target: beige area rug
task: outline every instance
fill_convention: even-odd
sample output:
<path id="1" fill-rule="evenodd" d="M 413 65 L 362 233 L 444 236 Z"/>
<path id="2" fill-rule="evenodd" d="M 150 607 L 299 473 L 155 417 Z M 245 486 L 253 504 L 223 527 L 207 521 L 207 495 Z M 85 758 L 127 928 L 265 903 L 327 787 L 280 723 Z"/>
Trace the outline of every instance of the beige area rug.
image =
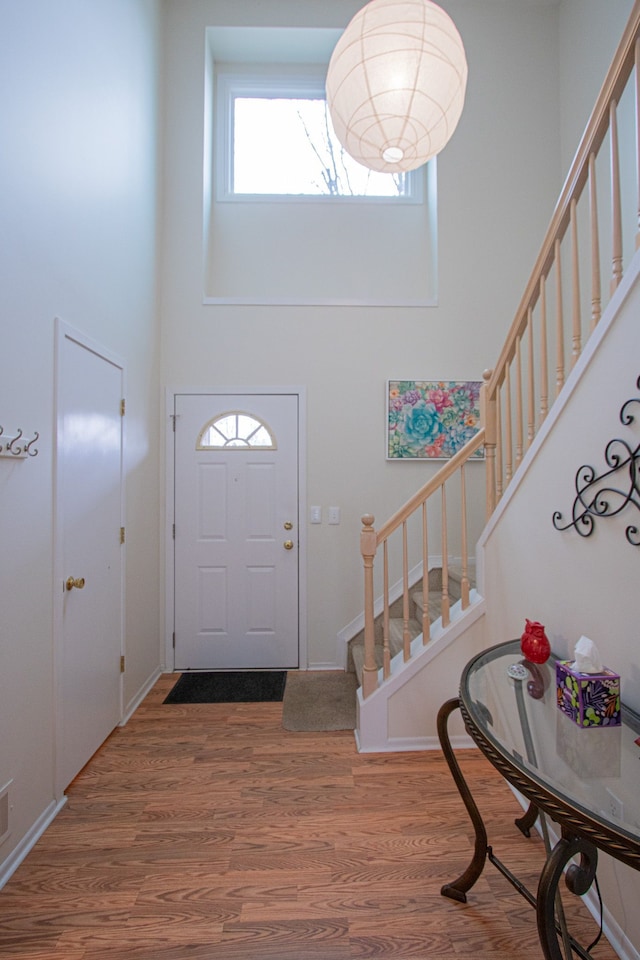
<path id="1" fill-rule="evenodd" d="M 357 681 L 355 674 L 342 671 L 288 671 L 283 702 L 283 726 L 286 730 L 296 732 L 343 730 L 356 729 L 356 697 Z"/>

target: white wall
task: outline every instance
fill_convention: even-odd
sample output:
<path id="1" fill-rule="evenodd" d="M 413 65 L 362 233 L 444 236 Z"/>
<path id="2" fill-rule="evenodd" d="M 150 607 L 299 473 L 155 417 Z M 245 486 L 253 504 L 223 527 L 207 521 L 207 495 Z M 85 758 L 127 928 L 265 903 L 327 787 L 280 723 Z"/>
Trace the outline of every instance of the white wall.
<path id="1" fill-rule="evenodd" d="M 382 522 L 433 472 L 433 465 L 384 462 L 384 382 L 389 378 L 477 378 L 496 358 L 540 242 L 561 183 L 558 136 L 556 7 L 452 0 L 444 5 L 456 21 L 466 45 L 469 64 L 468 103 L 455 135 L 439 159 L 439 304 L 435 308 L 222 306 L 202 305 L 202 197 L 204 46 L 207 25 L 343 26 L 361 4 L 356 0 L 301 4 L 296 0 L 273 0 L 257 5 L 246 0 L 184 0 L 166 5 L 166 116 L 165 241 L 161 291 L 164 356 L 162 378 L 168 386 L 307 385 L 308 503 L 342 507 L 342 524 L 308 526 L 308 619 L 310 667 L 335 665 L 337 632 L 362 610 L 362 577 L 359 554 L 360 517 L 370 511 Z M 279 239 L 274 235 L 269 248 L 277 253 Z"/>
<path id="2" fill-rule="evenodd" d="M 597 521 L 591 538 L 581 539 L 574 531 L 556 532 L 550 520 L 555 509 L 570 518 L 575 495 L 574 475 L 582 464 L 590 464 L 600 473 L 604 468 L 604 446 L 616 436 L 638 443 L 638 435 L 619 423 L 620 406 L 636 393 L 640 342 L 637 320 L 640 296 L 637 279 L 625 303 L 623 315 L 611 328 L 577 388 L 562 419 L 548 437 L 520 486 L 508 493 L 508 502 L 488 533 L 484 553 L 487 645 L 521 635 L 525 617 L 544 622 L 555 652 L 571 657 L 576 640 L 585 633 L 599 644 L 606 663 L 622 675 L 622 698 L 640 710 L 640 660 L 638 654 L 638 601 L 633 587 L 638 575 L 638 548 L 630 545 L 623 534 L 627 523 L 637 523 L 637 509 L 630 507 L 618 518 Z M 633 5 L 632 0 L 562 0 L 560 7 L 560 90 L 562 168 L 567 171 Z M 599 878 L 610 925 L 610 936 L 620 935 L 619 947 L 627 951 L 640 950 L 640 922 L 637 909 L 640 886 L 637 872 L 604 856 L 600 858 Z M 633 247 L 625 232 L 625 271 L 629 285 L 639 266 L 637 258 L 630 264 Z M 612 485 L 622 489 L 627 485 L 624 479 Z M 633 176 L 623 168 L 623 179 L 632 180 Z M 583 355 L 587 361 L 594 344 Z M 617 300 L 608 308 L 612 316 Z M 634 210 L 633 202 L 624 209 Z"/>
<path id="3" fill-rule="evenodd" d="M 0 173 L 2 374 L 0 378 L 0 425 L 40 430 L 39 457 L 24 463 L 0 462 L 0 788 L 12 778 L 12 835 L 0 848 L 4 864 L 53 802 L 52 493 L 53 318 L 57 315 L 126 360 L 128 379 L 126 442 L 127 540 L 127 662 L 125 702 L 131 704 L 159 663 L 158 537 L 162 510 L 158 490 L 158 342 L 155 321 L 155 281 L 159 283 L 163 336 L 162 381 L 166 384 L 307 384 L 308 396 L 308 502 L 342 506 L 342 525 L 309 527 L 310 663 L 331 665 L 335 657 L 335 634 L 362 609 L 358 540 L 361 513 L 372 511 L 382 520 L 406 498 L 433 468 L 385 462 L 383 451 L 384 386 L 387 378 L 475 377 L 495 359 L 539 244 L 561 182 L 558 91 L 558 8 L 554 5 L 452 0 L 446 3 L 466 42 L 470 71 L 467 106 L 456 135 L 439 162 L 439 306 L 425 310 L 205 307 L 202 303 L 202 143 L 204 28 L 212 22 L 341 27 L 361 4 L 358 0 L 271 0 L 260 4 L 243 0 L 59 0 L 0 0 Z M 162 196 L 157 196 L 156 142 L 159 108 L 166 123 L 165 175 Z M 159 99 L 157 49 L 161 27 L 165 32 L 165 83 Z M 156 220 L 165 237 L 161 270 L 155 271 Z M 593 51 L 589 49 L 580 68 L 588 71 Z"/>
<path id="4" fill-rule="evenodd" d="M 640 336 L 637 319 L 640 308 L 640 258 L 636 256 L 627 277 L 566 386 L 566 393 L 573 391 L 560 419 L 554 423 L 540 447 L 525 458 L 521 483 L 514 481 L 483 539 L 485 573 L 483 591 L 488 606 L 485 638 L 488 645 L 521 636 L 525 618 L 544 622 L 554 653 L 570 659 L 576 642 L 583 633 L 596 642 L 606 665 L 620 674 L 622 699 L 640 711 L 639 605 L 635 587 L 640 569 L 640 550 L 625 539 L 626 526 L 638 523 L 638 509 L 631 504 L 616 518 L 596 519 L 592 536 L 583 539 L 573 530 L 558 532 L 551 522 L 556 510 L 570 521 L 576 493 L 574 479 L 580 466 L 590 464 L 599 476 L 606 470 L 605 448 L 614 437 L 626 440 L 632 449 L 640 442 L 640 403 L 632 406 L 635 423 L 630 427 L 620 424 L 619 411 L 628 399 L 640 396 L 636 383 L 639 374 Z M 599 875 L 606 905 L 636 948 L 640 945 L 640 923 L 637 906 L 640 884 L 637 873 L 603 857 Z M 629 491 L 628 472 L 610 478 L 612 488 Z M 614 315 L 620 302 L 624 303 L 619 318 L 607 329 L 607 315 Z M 602 339 L 597 352 L 593 353 L 595 339 Z"/>
<path id="5" fill-rule="evenodd" d="M 633 0 L 571 0 L 562 0 L 560 5 L 559 32 L 561 50 L 560 67 L 561 137 L 561 154 L 564 173 L 568 170 L 592 110 L 632 9 Z"/>
<path id="6" fill-rule="evenodd" d="M 17 427 L 40 433 L 38 457 L 24 462 L 0 461 L 0 789 L 12 778 L 11 836 L 0 848 L 0 861 L 5 861 L 53 802 L 53 663 L 52 502 L 54 317 L 59 317 L 125 360 L 128 381 L 125 464 L 127 537 L 127 575 L 125 704 L 131 702 L 159 664 L 157 381 L 157 336 L 155 320 L 155 272 L 158 30 L 157 0 L 20 0 L 0 0 L 0 221 L 3 230 L 0 245 L 1 330 L 0 422 L 8 432 Z"/>

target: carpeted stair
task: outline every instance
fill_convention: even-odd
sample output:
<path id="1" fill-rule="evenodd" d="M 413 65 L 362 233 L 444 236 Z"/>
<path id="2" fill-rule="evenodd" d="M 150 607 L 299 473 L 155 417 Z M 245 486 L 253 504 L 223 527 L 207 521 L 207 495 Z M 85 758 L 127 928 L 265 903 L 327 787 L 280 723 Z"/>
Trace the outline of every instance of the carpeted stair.
<path id="1" fill-rule="evenodd" d="M 442 586 L 442 572 L 439 567 L 429 570 L 427 602 L 430 622 L 434 622 L 441 614 Z M 390 606 L 389 641 L 391 659 L 403 649 L 402 597 Z M 410 590 L 410 616 L 409 627 L 412 639 L 422 633 L 422 623 L 424 600 L 423 582 L 421 581 Z M 349 642 L 348 670 L 355 672 L 359 686 L 362 680 L 362 670 L 364 662 L 364 632 L 362 631 Z M 448 593 L 451 605 L 461 597 L 461 570 L 454 567 L 449 567 Z M 379 668 L 383 665 L 382 615 L 375 620 L 376 656 L 376 663 Z M 475 570 L 469 570 L 470 581 L 475 582 Z"/>

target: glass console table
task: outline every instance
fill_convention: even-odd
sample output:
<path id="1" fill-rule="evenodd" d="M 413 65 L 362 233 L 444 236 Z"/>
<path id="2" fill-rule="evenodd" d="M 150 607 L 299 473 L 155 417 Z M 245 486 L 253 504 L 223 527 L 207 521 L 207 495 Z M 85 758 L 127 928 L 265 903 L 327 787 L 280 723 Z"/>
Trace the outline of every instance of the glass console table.
<path id="1" fill-rule="evenodd" d="M 566 887 L 577 896 L 587 893 L 595 877 L 599 849 L 636 869 L 640 869 L 640 716 L 622 705 L 622 726 L 581 728 L 557 708 L 554 658 L 539 666 L 523 660 L 519 639 L 487 649 L 470 661 L 462 674 L 459 697 L 443 704 L 438 715 L 438 732 L 442 749 L 475 831 L 474 855 L 465 873 L 441 889 L 443 895 L 463 902 L 489 859 L 536 909 L 539 939 L 546 960 L 568 960 L 572 951 L 589 960 L 591 954 L 567 932 L 557 891 L 564 872 Z M 496 856 L 489 845 L 485 826 L 464 778 L 448 737 L 448 719 L 455 709 L 460 709 L 467 731 L 488 760 L 530 802 L 526 813 L 514 822 L 526 837 L 539 817 L 548 857 L 540 876 L 536 895 L 531 894 Z M 559 825 L 560 838 L 553 847 L 549 841 L 545 814 Z"/>

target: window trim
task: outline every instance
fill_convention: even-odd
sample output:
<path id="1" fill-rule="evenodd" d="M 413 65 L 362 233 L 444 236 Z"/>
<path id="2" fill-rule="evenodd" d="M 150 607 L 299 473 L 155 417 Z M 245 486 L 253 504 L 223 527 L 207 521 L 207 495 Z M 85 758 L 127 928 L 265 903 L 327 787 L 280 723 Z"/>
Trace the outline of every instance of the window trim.
<path id="1" fill-rule="evenodd" d="M 233 189 L 233 149 L 234 139 L 232 103 L 234 98 L 240 96 L 259 98 L 269 96 L 284 98 L 311 99 L 325 99 L 325 68 L 314 69 L 312 65 L 305 72 L 286 73 L 280 65 L 272 66 L 260 65 L 261 70 L 232 70 L 228 66 L 215 70 L 214 123 L 215 135 L 211 159 L 214 169 L 215 200 L 219 202 L 320 203 L 390 204 L 399 205 L 425 203 L 423 184 L 425 179 L 416 171 L 407 172 L 407 193 L 403 196 L 362 196 L 318 194 L 257 194 L 235 193 Z"/>

